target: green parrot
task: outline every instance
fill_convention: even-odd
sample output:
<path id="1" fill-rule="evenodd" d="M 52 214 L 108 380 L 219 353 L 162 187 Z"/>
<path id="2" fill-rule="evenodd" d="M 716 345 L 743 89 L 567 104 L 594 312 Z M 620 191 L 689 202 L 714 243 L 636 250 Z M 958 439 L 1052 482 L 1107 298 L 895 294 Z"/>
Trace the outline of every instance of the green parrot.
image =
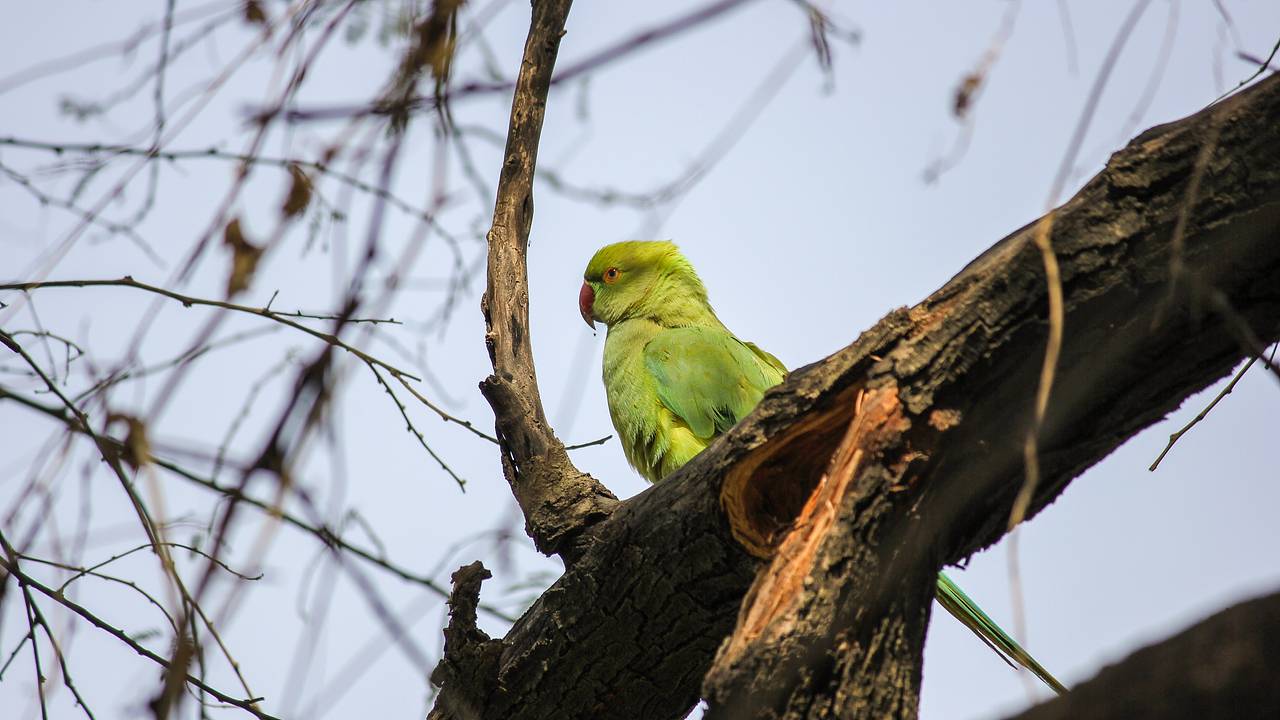
<path id="1" fill-rule="evenodd" d="M 776 357 L 749 342 L 740 341 L 715 315 L 702 282 L 674 243 L 663 241 L 629 241 L 608 245 L 597 251 L 588 264 L 579 296 L 580 315 L 594 329 L 596 320 L 608 325 L 603 361 L 603 376 L 610 415 L 628 461 L 648 481 L 657 483 L 690 460 L 751 411 L 767 389 L 783 381 L 788 371 Z M 1012 659 L 1027 668 L 1059 694 L 1067 689 L 983 612 L 951 579 L 939 572 L 936 592 L 939 603 L 1008 662 Z"/>

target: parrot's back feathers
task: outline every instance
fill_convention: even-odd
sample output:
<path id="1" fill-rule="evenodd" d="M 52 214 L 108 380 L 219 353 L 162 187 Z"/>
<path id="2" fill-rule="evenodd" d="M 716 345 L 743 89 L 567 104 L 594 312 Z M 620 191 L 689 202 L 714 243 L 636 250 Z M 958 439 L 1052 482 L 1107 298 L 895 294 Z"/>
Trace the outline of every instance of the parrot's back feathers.
<path id="1" fill-rule="evenodd" d="M 664 406 L 684 422 L 696 437 L 707 441 L 730 428 L 755 407 L 766 389 L 781 382 L 784 374 L 775 360 L 771 364 L 754 345 L 742 342 L 723 329 L 701 327 L 664 329 L 644 346 L 645 367 L 653 376 L 658 397 Z"/>

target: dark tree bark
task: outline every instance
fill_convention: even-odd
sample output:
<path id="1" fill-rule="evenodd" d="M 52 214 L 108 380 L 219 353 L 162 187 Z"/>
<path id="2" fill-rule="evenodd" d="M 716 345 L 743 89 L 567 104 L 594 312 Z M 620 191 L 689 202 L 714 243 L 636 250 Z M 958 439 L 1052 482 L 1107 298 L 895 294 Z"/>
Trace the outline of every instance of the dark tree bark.
<path id="1" fill-rule="evenodd" d="M 886 344 L 854 343 L 869 359 L 846 382 L 866 389 L 844 445 L 861 458 L 832 468 L 821 487 L 843 484 L 815 512 L 803 514 L 746 600 L 734 635 L 720 653 L 704 687 L 715 717 L 913 717 L 916 713 L 921 653 L 934 571 L 996 541 L 1006 530 L 1013 499 L 1024 484 L 1023 452 L 1046 339 L 1045 282 L 1033 224 L 997 244 L 904 318 L 881 321 L 895 328 Z M 1064 292 L 1066 337 L 1039 444 L 1040 482 L 1031 499 L 1032 515 L 1056 497 L 1071 479 L 1211 382 L 1280 334 L 1280 78 L 1274 78 L 1192 117 L 1147 131 L 1110 159 L 1107 168 L 1049 217 Z M 811 372 L 827 378 L 845 351 L 799 373 L 778 395 L 781 401 Z M 760 485 L 759 473 L 740 482 Z"/>
<path id="2" fill-rule="evenodd" d="M 1275 668 L 1280 667 L 1280 593 L 1237 604 L 1163 642 L 1139 650 L 1121 662 L 1103 669 L 1096 677 L 1078 686 L 1069 694 L 1030 709 L 1010 720 L 1132 720 L 1140 718 L 1159 718 L 1163 720 L 1273 720 L 1280 717 L 1280 686 Z"/>
<path id="3" fill-rule="evenodd" d="M 517 88 L 492 232 L 485 309 L 494 375 L 483 384 L 503 439 L 503 467 L 539 549 L 565 558 L 566 572 L 499 642 L 478 638 L 478 649 L 455 643 L 444 662 L 483 670 L 446 678 L 433 716 L 467 718 L 678 718 L 705 694 L 713 717 L 914 717 L 934 572 L 1001 538 L 1024 476 L 1022 455 L 1047 335 L 1046 282 L 1033 224 L 1003 239 L 917 307 L 894 311 L 845 349 L 797 372 L 768 394 L 754 413 L 669 479 L 623 504 L 571 464 L 541 412 L 528 337 L 525 253 L 532 210 L 532 177 L 544 102 L 568 0 L 537 1 Z M 1055 498 L 1074 477 L 1280 334 L 1280 78 L 1274 77 L 1192 117 L 1147 131 L 1114 156 L 1104 171 L 1049 217 L 1064 291 L 1065 342 L 1039 444 L 1040 481 L 1031 496 L 1029 517 Z"/>
<path id="4" fill-rule="evenodd" d="M 584 527 L 609 514 L 617 503 L 616 497 L 592 477 L 576 470 L 547 421 L 538 390 L 529 330 L 526 252 L 533 213 L 532 185 L 547 95 L 571 0 L 541 0 L 534 2 L 531 26 L 516 87 L 492 226 L 488 234 L 487 288 L 481 304 L 486 323 L 485 339 L 494 371 L 480 386 L 494 411 L 504 473 L 526 519 L 526 530 L 541 552 L 571 557 L 577 552 L 574 543 Z"/>

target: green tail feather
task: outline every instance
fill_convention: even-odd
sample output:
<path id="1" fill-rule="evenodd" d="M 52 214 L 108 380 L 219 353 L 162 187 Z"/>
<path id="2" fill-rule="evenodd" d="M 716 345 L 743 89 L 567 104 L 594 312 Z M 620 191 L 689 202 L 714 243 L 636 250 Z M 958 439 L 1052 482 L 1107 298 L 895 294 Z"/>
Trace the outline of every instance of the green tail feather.
<path id="1" fill-rule="evenodd" d="M 944 573 L 939 572 L 937 579 L 937 590 L 936 599 L 950 613 L 973 632 L 1012 666 L 1014 661 L 1031 671 L 1058 694 L 1067 693 L 1067 688 L 1062 684 L 1006 633 Z"/>

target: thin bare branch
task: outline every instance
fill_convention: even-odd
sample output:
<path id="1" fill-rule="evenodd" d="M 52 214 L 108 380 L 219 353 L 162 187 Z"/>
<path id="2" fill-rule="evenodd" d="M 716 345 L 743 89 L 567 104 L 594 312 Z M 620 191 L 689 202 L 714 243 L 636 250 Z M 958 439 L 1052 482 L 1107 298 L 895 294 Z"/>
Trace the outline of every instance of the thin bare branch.
<path id="1" fill-rule="evenodd" d="M 127 646 L 137 653 L 167 670 L 171 669 L 169 661 L 140 644 L 127 634 L 65 596 L 28 575 L 20 567 L 17 559 L 18 555 L 0 530 L 0 544 L 6 555 L 0 559 L 0 565 L 25 588 L 30 588 L 47 597 Z M 273 716 L 255 707 L 263 698 L 240 699 L 222 692 L 187 673 L 184 677 L 186 683 L 207 693 L 220 701 L 239 708 L 263 720 L 278 720 Z"/>
<path id="2" fill-rule="evenodd" d="M 325 544 L 350 553 L 400 579 L 426 588 L 442 599 L 448 598 L 448 590 L 429 577 L 403 567 L 385 558 L 381 554 L 355 545 L 344 539 L 339 531 L 322 524 L 313 524 L 272 504 L 257 499 L 232 486 L 222 484 L 193 472 L 177 463 L 153 455 L 152 461 L 156 466 L 164 469 L 183 479 L 226 497 L 277 517 L 287 524 L 318 539 Z M 0 400 L 11 400 L 65 424 L 76 432 L 84 432 L 75 419 L 53 407 L 48 406 L 0 386 Z M 515 622 L 515 617 L 495 607 L 481 603 L 481 610 L 504 622 Z M 122 448 L 123 443 L 114 438 L 103 436 L 102 441 L 117 448 Z"/>
<path id="3" fill-rule="evenodd" d="M 1197 415 L 1179 429 L 1170 435 L 1165 446 L 1149 467 L 1149 471 L 1154 472 L 1165 457 L 1179 440 L 1196 425 L 1204 420 L 1220 401 L 1233 392 L 1238 383 L 1259 358 L 1259 356 L 1254 356 L 1247 361 L 1233 377 Z M 1270 361 L 1274 361 L 1276 350 L 1280 344 L 1272 346 Z"/>
<path id="4" fill-rule="evenodd" d="M 341 324 L 358 322 L 371 323 L 395 323 L 395 319 L 349 319 L 343 316 L 306 314 L 300 311 L 284 312 L 273 310 L 269 306 L 255 307 L 225 301 L 202 298 L 177 292 L 136 280 L 130 276 L 112 280 L 72 280 L 0 284 L 0 290 L 19 290 L 28 292 L 44 288 L 91 287 L 113 286 L 133 288 L 156 294 L 179 302 L 185 306 L 206 306 L 258 316 L 274 321 L 317 338 L 328 344 L 342 349 L 354 355 L 371 368 L 381 368 L 395 378 L 420 401 L 444 420 L 460 425 L 472 433 L 491 442 L 498 442 L 495 438 L 476 429 L 471 422 L 452 416 L 408 384 L 408 380 L 421 381 L 420 377 L 381 360 L 351 345 L 334 334 L 315 329 L 295 321 L 290 318 L 308 318 L 340 320 Z M 194 351 L 188 351 L 184 356 L 194 356 Z"/>
<path id="5" fill-rule="evenodd" d="M 578 444 L 566 446 L 565 450 L 574 450 L 594 446 L 601 445 L 613 438 L 613 434 L 611 434 L 592 441 Z"/>
<path id="6" fill-rule="evenodd" d="M 706 5 L 653 27 L 641 31 L 627 39 L 602 49 L 566 67 L 549 80 L 549 86 L 562 84 L 634 54 L 654 44 L 674 37 L 701 26 L 744 4 L 750 0 L 716 0 Z M 455 103 L 459 100 L 482 96 L 506 93 L 518 88 L 518 82 L 502 81 L 478 81 L 456 84 L 447 92 L 439 96 L 428 97 L 418 96 L 406 102 L 410 111 L 434 109 L 438 103 Z M 290 109 L 284 115 L 287 122 L 325 121 L 387 114 L 392 111 L 377 101 L 369 104 Z M 253 112 L 253 117 L 275 116 L 269 111 Z"/>
<path id="7" fill-rule="evenodd" d="M 298 168 L 318 173 L 366 194 L 384 199 L 395 208 L 430 225 L 433 230 L 455 245 L 458 240 L 436 221 L 434 214 L 399 197 L 385 188 L 377 186 L 333 167 L 333 161 L 326 162 L 287 157 L 229 152 L 210 147 L 205 149 L 167 150 L 116 144 L 50 142 L 9 136 L 0 138 L 0 145 L 49 152 L 59 155 L 66 153 L 80 153 L 88 155 L 127 156 L 158 159 L 173 162 L 204 159 L 283 169 Z"/>
<path id="8" fill-rule="evenodd" d="M 430 447 L 423 434 L 413 423 L 408 414 L 406 407 L 387 382 L 373 365 L 368 365 L 378 382 L 393 401 L 405 422 L 407 431 L 411 433 L 426 451 L 450 477 L 454 479 L 460 490 L 465 490 L 466 481 L 462 478 Z"/>

